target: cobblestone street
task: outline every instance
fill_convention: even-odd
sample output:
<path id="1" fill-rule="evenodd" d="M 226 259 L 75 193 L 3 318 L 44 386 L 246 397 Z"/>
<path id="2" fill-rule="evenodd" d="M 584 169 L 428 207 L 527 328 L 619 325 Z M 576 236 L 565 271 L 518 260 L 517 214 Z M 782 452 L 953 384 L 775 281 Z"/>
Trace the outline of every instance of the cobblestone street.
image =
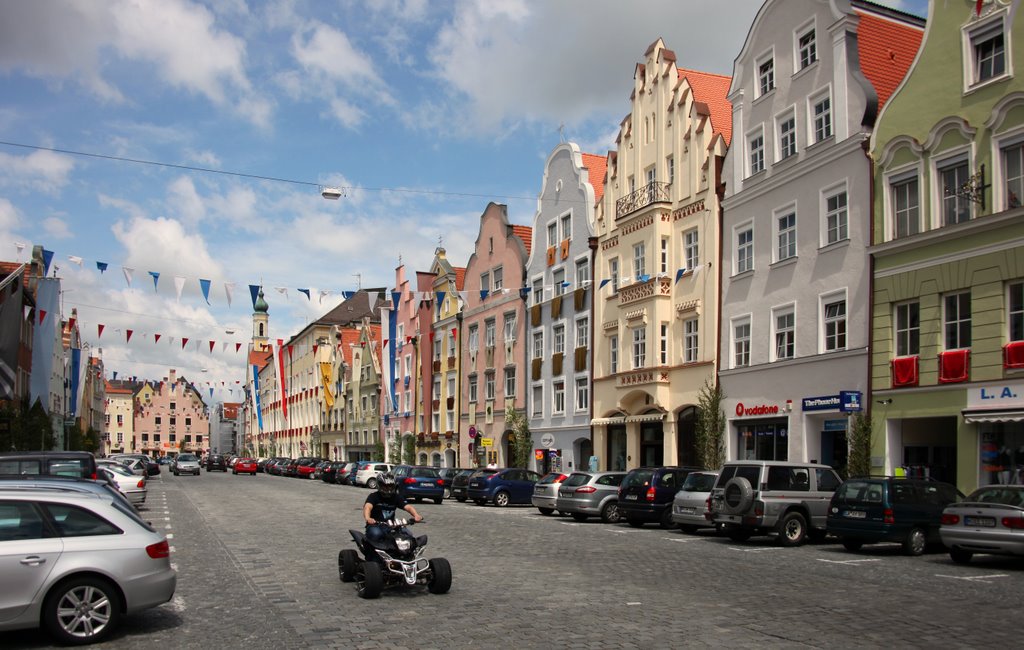
<path id="1" fill-rule="evenodd" d="M 425 588 L 386 592 L 379 600 L 361 601 L 352 585 L 339 582 L 335 568 L 338 549 L 352 547 L 347 528 L 361 528 L 360 508 L 367 490 L 263 475 L 252 477 L 218 473 L 178 478 L 165 473 L 151 485 L 146 518 L 169 534 L 180 582 L 173 602 L 129 618 L 104 648 L 244 648 L 248 647 L 441 648 L 466 647 L 515 648 L 589 648 L 710 646 L 757 647 L 968 647 L 1017 645 L 1012 612 L 1024 593 L 1024 565 L 1003 559 L 980 557 L 971 566 L 955 566 L 944 552 L 905 558 L 897 546 L 866 547 L 862 553 L 849 553 L 833 542 L 783 550 L 765 537 L 741 545 L 709 535 L 694 536 L 649 525 L 641 529 L 542 516 L 532 507 L 482 507 L 450 501 L 417 505 L 427 522 L 415 531 L 430 536 L 426 557 L 448 557 L 455 577 L 449 595 L 430 595 Z M 53 645 L 43 632 L 0 633 L 0 647 L 39 648 Z"/>

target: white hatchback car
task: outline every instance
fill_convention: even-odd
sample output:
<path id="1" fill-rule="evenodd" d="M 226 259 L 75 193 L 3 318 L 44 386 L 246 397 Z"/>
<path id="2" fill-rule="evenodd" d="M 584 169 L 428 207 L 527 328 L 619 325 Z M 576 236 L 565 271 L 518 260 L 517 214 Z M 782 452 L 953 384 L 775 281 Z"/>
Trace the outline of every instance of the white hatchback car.
<path id="1" fill-rule="evenodd" d="M 359 469 L 355 477 L 355 484 L 358 486 L 364 486 L 375 490 L 377 486 L 377 476 L 384 473 L 393 472 L 395 465 L 386 463 L 372 462 Z"/>
<path id="2" fill-rule="evenodd" d="M 4 585 L 0 600 L 0 631 L 44 627 L 61 643 L 78 645 L 100 641 L 114 630 L 122 617 L 170 601 L 176 588 L 176 573 L 169 562 L 170 548 L 165 536 L 157 532 L 121 501 L 110 496 L 54 491 L 5 490 L 0 485 L 0 584 Z"/>
<path id="3" fill-rule="evenodd" d="M 137 506 L 145 503 L 148 492 L 146 477 L 134 474 L 126 468 L 109 465 L 99 465 L 97 470 L 117 486 L 118 490 L 122 492 L 133 505 Z"/>

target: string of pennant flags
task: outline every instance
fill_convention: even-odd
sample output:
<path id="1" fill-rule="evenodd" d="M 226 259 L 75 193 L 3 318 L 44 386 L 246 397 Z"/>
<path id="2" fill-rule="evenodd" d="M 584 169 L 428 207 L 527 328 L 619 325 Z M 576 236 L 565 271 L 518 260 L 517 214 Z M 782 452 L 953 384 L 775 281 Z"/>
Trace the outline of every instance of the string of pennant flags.
<path id="1" fill-rule="evenodd" d="M 293 288 L 310 302 L 315 294 L 322 305 L 324 298 L 333 295 L 341 295 L 343 299 L 349 299 L 360 291 L 304 288 Z M 545 292 L 554 290 L 560 286 L 554 283 L 537 287 L 523 286 L 516 289 L 521 297 L 526 297 L 538 289 Z M 198 284 L 205 301 L 209 305 L 213 280 L 204 278 L 193 278 L 198 280 Z M 224 281 L 223 288 L 227 304 L 231 307 L 238 282 Z M 444 297 L 448 292 L 431 292 L 408 292 L 425 301 L 432 300 L 436 296 L 439 302 L 443 301 Z M 690 271 L 694 277 L 699 273 L 702 267 L 698 265 L 692 269 L 680 268 L 675 271 L 674 282 L 679 283 Z M 121 266 L 121 270 L 128 288 L 133 288 L 136 271 L 133 267 Z M 173 281 L 178 302 L 188 279 L 186 276 L 174 275 Z M 507 293 L 515 289 L 505 288 L 492 290 L 480 288 L 478 291 L 481 301 L 496 293 Z M 259 284 L 247 284 L 254 310 L 260 290 L 266 288 Z M 44 275 L 47 274 L 55 256 L 55 252 L 43 249 Z M 152 283 L 154 292 L 159 292 L 159 284 L 162 274 L 156 271 L 145 271 Z M 669 273 L 640 274 L 635 280 L 642 283 L 654 278 L 672 277 Z M 85 258 L 73 255 L 67 255 L 68 260 L 84 269 Z M 95 261 L 95 268 L 103 275 L 110 267 L 107 262 Z M 603 290 L 606 286 L 616 281 L 610 277 L 605 277 L 598 282 L 598 289 Z M 289 299 L 289 287 L 277 287 L 271 287 L 286 299 Z M 578 282 L 578 288 L 587 288 L 593 283 L 589 279 Z M 466 301 L 472 291 L 458 291 L 459 297 Z M 370 294 L 371 304 L 375 304 L 380 292 L 366 292 Z M 15 242 L 19 257 L 26 247 L 23 243 Z M 573 282 L 564 281 L 560 283 L 562 289 L 573 287 Z M 632 278 L 624 276 L 618 279 L 618 283 L 628 284 Z"/>

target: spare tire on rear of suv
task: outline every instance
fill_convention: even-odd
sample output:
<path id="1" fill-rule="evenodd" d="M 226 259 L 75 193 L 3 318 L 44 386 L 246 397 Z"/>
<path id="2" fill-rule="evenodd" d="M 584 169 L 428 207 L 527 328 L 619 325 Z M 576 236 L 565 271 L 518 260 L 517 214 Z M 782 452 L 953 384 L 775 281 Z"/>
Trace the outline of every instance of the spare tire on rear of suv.
<path id="1" fill-rule="evenodd" d="M 734 477 L 725 484 L 723 494 L 723 502 L 724 510 L 730 514 L 741 514 L 747 511 L 753 503 L 753 493 L 752 486 L 746 478 L 740 477 Z"/>

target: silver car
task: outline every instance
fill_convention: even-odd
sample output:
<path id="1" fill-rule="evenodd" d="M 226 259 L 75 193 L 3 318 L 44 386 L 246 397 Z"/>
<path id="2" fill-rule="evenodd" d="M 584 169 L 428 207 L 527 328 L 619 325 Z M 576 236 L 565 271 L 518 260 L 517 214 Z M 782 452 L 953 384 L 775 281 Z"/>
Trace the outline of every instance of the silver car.
<path id="1" fill-rule="evenodd" d="M 176 573 L 170 566 L 168 540 L 142 520 L 132 509 L 113 497 L 58 491 L 5 490 L 0 484 L 0 584 L 4 585 L 0 598 L 0 631 L 44 627 L 62 644 L 79 644 L 97 642 L 109 635 L 117 626 L 121 618 L 171 600 L 176 586 Z"/>
<path id="2" fill-rule="evenodd" d="M 559 512 L 569 514 L 577 521 L 584 521 L 589 517 L 598 516 L 606 523 L 618 523 L 622 518 L 618 505 L 618 488 L 627 472 L 575 472 L 562 482 L 559 489 L 556 507 Z"/>
<path id="3" fill-rule="evenodd" d="M 718 477 L 718 471 L 701 471 L 688 474 L 681 487 L 674 497 L 671 516 L 672 522 L 678 525 L 680 529 L 686 532 L 694 532 L 701 528 L 712 528 L 716 526 L 710 519 L 709 499 L 712 489 Z"/>
<path id="4" fill-rule="evenodd" d="M 178 456 L 174 461 L 172 472 L 175 476 L 182 474 L 193 474 L 197 476 L 200 474 L 200 467 L 198 458 L 192 454 L 185 453 Z"/>
<path id="5" fill-rule="evenodd" d="M 125 467 L 120 467 L 100 465 L 97 470 L 117 486 L 118 490 L 122 492 L 133 505 L 137 506 L 145 503 L 148 493 L 146 477 L 134 474 Z"/>
<path id="6" fill-rule="evenodd" d="M 534 486 L 531 502 L 543 515 L 550 515 L 554 513 L 557 508 L 556 504 L 561 483 L 569 476 L 559 472 L 550 472 L 541 478 Z"/>
<path id="7" fill-rule="evenodd" d="M 943 511 L 939 533 L 943 544 L 948 548 L 951 559 L 958 563 L 969 563 L 974 554 L 987 554 L 1017 556 L 1024 556 L 1024 485 L 992 485 L 977 489 L 961 502 L 948 505 Z"/>

